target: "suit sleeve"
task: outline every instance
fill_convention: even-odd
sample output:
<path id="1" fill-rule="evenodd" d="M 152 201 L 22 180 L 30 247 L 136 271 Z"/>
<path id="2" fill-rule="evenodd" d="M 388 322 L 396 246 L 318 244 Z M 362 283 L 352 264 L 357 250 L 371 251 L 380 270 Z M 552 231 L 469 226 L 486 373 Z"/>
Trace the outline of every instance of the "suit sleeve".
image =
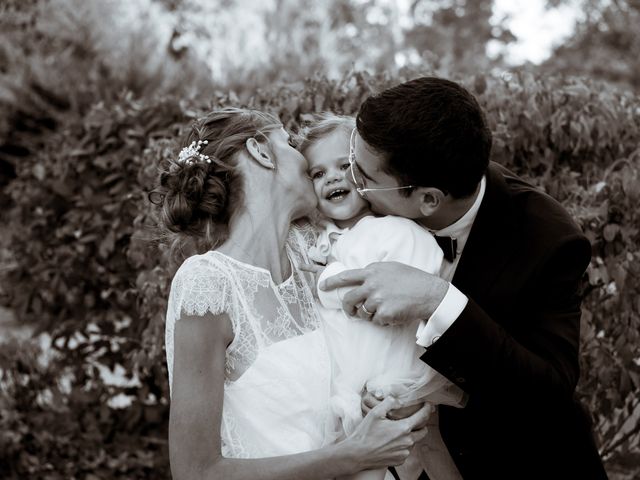
<path id="1" fill-rule="evenodd" d="M 496 403 L 507 402 L 512 405 L 523 401 L 552 402 L 559 398 L 571 399 L 579 377 L 578 353 L 581 300 L 577 293 L 581 280 L 590 260 L 590 244 L 581 234 L 566 239 L 545 259 L 540 262 L 537 271 L 527 283 L 520 308 L 521 315 L 512 321 L 509 333 L 475 302 L 471 298 L 459 317 L 437 342 L 427 348 L 421 359 L 469 393 L 470 397 Z"/>

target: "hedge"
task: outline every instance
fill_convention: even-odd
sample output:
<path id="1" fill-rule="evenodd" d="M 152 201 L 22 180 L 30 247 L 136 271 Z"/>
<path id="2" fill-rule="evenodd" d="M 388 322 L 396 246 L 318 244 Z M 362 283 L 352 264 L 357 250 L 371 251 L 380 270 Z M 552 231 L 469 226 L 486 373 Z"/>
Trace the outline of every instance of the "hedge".
<path id="1" fill-rule="evenodd" d="M 174 268 L 157 234 L 146 193 L 153 186 L 159 162 L 176 154 L 176 140 L 193 119 L 211 107 L 246 106 L 276 112 L 287 128 L 296 131 L 315 112 L 328 110 L 351 115 L 369 94 L 416 75 L 409 71 L 393 77 L 354 72 L 337 81 L 317 76 L 298 83 L 264 88 L 242 102 L 234 92 L 220 93 L 214 97 L 191 102 L 174 96 L 137 99 L 130 93 L 94 103 L 86 115 L 61 115 L 58 126 L 43 133 L 38 149 L 15 162 L 16 176 L 5 189 L 10 203 L 2 212 L 4 257 L 11 261 L 1 270 L 4 305 L 14 310 L 21 321 L 35 325 L 40 336 L 28 341 L 14 341 L 0 345 L 0 463 L 9 478 L 168 478 L 167 428 L 168 418 L 168 389 L 163 347 L 163 328 L 167 294 Z M 640 385 L 640 254 L 638 205 L 640 198 L 640 102 L 630 94 L 585 79 L 538 76 L 520 71 L 502 78 L 482 75 L 459 79 L 474 92 L 485 109 L 495 138 L 492 158 L 526 177 L 559 200 L 579 222 L 593 245 L 593 259 L 585 277 L 581 347 L 582 373 L 578 393 L 592 411 L 600 450 L 610 469 L 628 462 L 639 465 L 638 440 L 638 389 Z M 125 369 L 127 382 L 113 385 L 103 379 L 105 370 Z"/>

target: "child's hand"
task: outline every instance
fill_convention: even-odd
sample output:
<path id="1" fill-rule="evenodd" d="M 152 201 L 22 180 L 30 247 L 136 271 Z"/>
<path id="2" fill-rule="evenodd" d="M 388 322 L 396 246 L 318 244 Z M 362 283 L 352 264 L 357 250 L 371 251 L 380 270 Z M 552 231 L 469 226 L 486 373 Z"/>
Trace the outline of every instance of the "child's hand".
<path id="1" fill-rule="evenodd" d="M 317 264 L 313 263 L 301 263 L 299 267 L 301 271 L 305 271 L 312 274 L 313 279 L 314 293 L 317 288 L 317 283 L 320 276 L 326 267 L 326 265 Z"/>
<path id="2" fill-rule="evenodd" d="M 299 267 L 301 270 L 314 274 L 316 281 L 326 267 L 326 265 L 315 264 L 307 263 L 301 263 Z"/>

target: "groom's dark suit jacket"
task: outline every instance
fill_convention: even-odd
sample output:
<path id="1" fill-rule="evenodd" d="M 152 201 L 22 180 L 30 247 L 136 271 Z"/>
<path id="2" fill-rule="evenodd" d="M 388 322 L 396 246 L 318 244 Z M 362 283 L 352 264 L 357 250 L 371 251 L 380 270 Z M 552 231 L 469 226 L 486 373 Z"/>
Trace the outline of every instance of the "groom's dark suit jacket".
<path id="1" fill-rule="evenodd" d="M 469 393 L 468 405 L 463 409 L 440 407 L 440 429 L 447 446 L 464 479 L 528 478 L 547 479 L 595 479 L 606 478 L 593 438 L 589 416 L 573 397 L 579 374 L 580 299 L 576 293 L 591 256 L 590 244 L 567 213 L 557 202 L 493 162 L 487 172 L 486 192 L 460 260 L 452 283 L 470 299 L 466 308 L 447 331 L 427 349 L 421 359 Z"/>

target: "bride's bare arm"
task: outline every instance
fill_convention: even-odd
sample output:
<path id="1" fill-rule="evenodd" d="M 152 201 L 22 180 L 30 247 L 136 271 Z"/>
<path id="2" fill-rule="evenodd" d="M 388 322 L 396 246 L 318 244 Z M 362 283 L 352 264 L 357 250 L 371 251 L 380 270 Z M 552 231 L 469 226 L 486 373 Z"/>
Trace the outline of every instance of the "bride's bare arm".
<path id="1" fill-rule="evenodd" d="M 184 318 L 176 322 L 174 338 L 175 351 L 169 431 L 169 443 L 171 470 L 174 480 L 230 479 L 283 480 L 304 478 L 321 480 L 354 473 L 364 470 L 401 464 L 409 454 L 409 448 L 426 434 L 425 425 L 430 411 L 424 408 L 405 420 L 393 421 L 386 418 L 387 411 L 397 406 L 393 399 L 389 399 L 374 408 L 351 436 L 337 444 L 327 446 L 315 451 L 285 456 L 259 459 L 235 459 L 222 457 L 220 432 L 223 398 L 225 359 L 225 352 L 233 337 L 232 325 L 226 315 L 215 316 L 208 314 L 201 317 Z"/>

